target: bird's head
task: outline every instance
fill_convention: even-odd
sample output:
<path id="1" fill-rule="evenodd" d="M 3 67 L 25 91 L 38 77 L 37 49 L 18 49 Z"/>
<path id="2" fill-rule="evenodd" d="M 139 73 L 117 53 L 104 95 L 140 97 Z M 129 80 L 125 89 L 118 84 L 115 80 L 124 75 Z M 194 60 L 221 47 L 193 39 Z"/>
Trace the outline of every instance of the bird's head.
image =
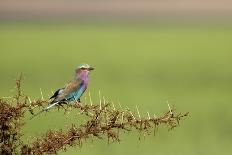
<path id="1" fill-rule="evenodd" d="M 87 64 L 82 64 L 79 66 L 78 67 L 76 70 L 76 76 L 79 77 L 83 74 L 89 75 L 88 74 L 89 72 L 93 70 L 94 70 L 94 68 Z"/>

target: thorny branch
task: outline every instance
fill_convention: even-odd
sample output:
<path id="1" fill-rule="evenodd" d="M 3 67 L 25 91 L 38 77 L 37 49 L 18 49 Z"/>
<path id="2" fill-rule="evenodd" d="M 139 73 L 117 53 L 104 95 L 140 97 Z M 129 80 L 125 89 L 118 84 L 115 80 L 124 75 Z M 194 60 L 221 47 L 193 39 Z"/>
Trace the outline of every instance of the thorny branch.
<path id="1" fill-rule="evenodd" d="M 16 81 L 16 88 L 17 92 L 15 96 L 8 98 L 0 98 L 0 131 L 1 129 L 0 138 L 0 154 L 7 155 L 15 154 L 28 155 L 33 154 L 37 155 L 48 154 L 57 154 L 58 151 L 65 150 L 70 146 L 81 146 L 83 141 L 83 140 L 94 137 L 100 139 L 107 138 L 109 142 L 115 142 L 120 141 L 119 136 L 120 131 L 130 131 L 134 129 L 141 133 L 149 135 L 152 131 L 156 130 L 159 125 L 163 124 L 168 126 L 169 130 L 171 130 L 178 126 L 182 118 L 188 116 L 188 113 L 176 113 L 174 109 L 169 106 L 169 110 L 158 118 L 155 114 L 153 118 L 147 111 L 147 118 L 141 118 L 138 107 L 136 105 L 137 114 L 132 111 L 128 108 L 120 108 L 116 109 L 113 103 L 107 102 L 104 97 L 101 97 L 99 90 L 100 104 L 93 104 L 89 93 L 90 101 L 89 105 L 88 103 L 83 104 L 78 102 L 69 105 L 71 108 L 80 111 L 78 114 L 87 116 L 88 120 L 83 124 L 79 126 L 73 124 L 66 130 L 49 130 L 42 137 L 37 137 L 35 141 L 30 144 L 24 144 L 21 138 L 22 136 L 21 129 L 25 123 L 21 120 L 25 117 L 25 113 L 28 111 L 33 115 L 33 111 L 39 107 L 43 107 L 49 103 L 49 100 L 40 99 L 32 101 L 21 91 L 21 85 L 22 75 Z"/>

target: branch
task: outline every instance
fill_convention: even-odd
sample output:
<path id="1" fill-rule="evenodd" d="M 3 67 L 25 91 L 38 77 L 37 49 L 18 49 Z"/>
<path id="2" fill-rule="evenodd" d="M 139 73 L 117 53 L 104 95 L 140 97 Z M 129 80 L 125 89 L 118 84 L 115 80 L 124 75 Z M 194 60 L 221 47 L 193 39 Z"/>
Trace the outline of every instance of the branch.
<path id="1" fill-rule="evenodd" d="M 0 145 L 0 154 L 18 154 L 27 155 L 34 154 L 38 155 L 47 154 L 55 154 L 61 150 L 65 150 L 69 147 L 76 146 L 82 146 L 83 140 L 90 139 L 103 139 L 107 137 L 108 143 L 120 141 L 120 131 L 128 132 L 137 131 L 144 135 L 149 135 L 161 125 L 166 125 L 170 131 L 171 130 L 178 126 L 183 117 L 187 117 L 189 113 L 176 113 L 175 109 L 168 106 L 168 111 L 161 116 L 157 117 L 154 113 L 154 117 L 151 117 L 149 112 L 147 112 L 147 117 L 141 117 L 138 107 L 136 106 L 137 113 L 135 113 L 128 108 L 122 108 L 121 106 L 117 109 L 112 102 L 107 102 L 104 97 L 102 98 L 99 91 L 100 100 L 98 105 L 93 103 L 89 93 L 89 103 L 82 104 L 78 102 L 74 102 L 73 104 L 63 105 L 60 107 L 71 107 L 72 110 L 76 110 L 77 114 L 83 116 L 87 116 L 87 121 L 78 126 L 74 123 L 66 130 L 49 130 L 42 137 L 37 137 L 35 141 L 30 144 L 24 144 L 21 139 L 21 129 L 25 123 L 21 120 L 25 117 L 24 113 L 28 111 L 33 115 L 35 109 L 42 108 L 50 102 L 49 100 L 44 100 L 42 90 L 41 93 L 42 98 L 32 101 L 21 91 L 21 77 L 16 81 L 17 93 L 14 97 L 0 99 L 0 121 L 1 119 L 0 128 L 1 132 L 0 137 L 1 142 Z"/>

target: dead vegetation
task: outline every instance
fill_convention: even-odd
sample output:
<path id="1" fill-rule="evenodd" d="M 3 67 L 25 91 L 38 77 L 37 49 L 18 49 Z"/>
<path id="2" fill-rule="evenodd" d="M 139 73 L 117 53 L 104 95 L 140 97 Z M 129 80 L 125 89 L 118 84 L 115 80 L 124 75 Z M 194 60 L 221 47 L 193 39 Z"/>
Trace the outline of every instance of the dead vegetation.
<path id="1" fill-rule="evenodd" d="M 1 131 L 0 136 L 0 154 L 5 155 L 19 154 L 24 155 L 28 155 L 33 154 L 37 155 L 48 154 L 57 154 L 58 151 L 67 149 L 71 146 L 81 146 L 83 141 L 87 139 L 102 139 L 107 138 L 109 142 L 116 142 L 120 141 L 120 131 L 124 131 L 128 132 L 132 131 L 137 131 L 145 135 L 149 135 L 158 128 L 159 125 L 167 125 L 169 130 L 171 130 L 178 126 L 182 118 L 188 116 L 188 113 L 176 113 L 173 108 L 169 107 L 168 111 L 161 116 L 151 115 L 147 111 L 147 117 L 143 118 L 140 115 L 138 107 L 136 113 L 131 111 L 129 108 L 115 108 L 114 104 L 107 102 L 104 98 L 100 100 L 100 104 L 93 104 L 90 96 L 89 104 L 75 103 L 70 105 L 72 109 L 77 111 L 79 115 L 85 115 L 88 119 L 83 124 L 78 126 L 74 123 L 66 130 L 50 130 L 45 133 L 41 137 L 37 137 L 31 144 L 25 144 L 21 139 L 22 135 L 21 130 L 26 122 L 23 122 L 23 118 L 25 117 L 25 113 L 29 111 L 33 115 L 35 109 L 42 107 L 48 104 L 49 100 L 40 99 L 32 101 L 21 90 L 21 83 L 22 77 L 20 76 L 16 81 L 17 92 L 15 96 L 6 98 L 0 98 L 0 121 L 1 119 L 0 128 Z"/>

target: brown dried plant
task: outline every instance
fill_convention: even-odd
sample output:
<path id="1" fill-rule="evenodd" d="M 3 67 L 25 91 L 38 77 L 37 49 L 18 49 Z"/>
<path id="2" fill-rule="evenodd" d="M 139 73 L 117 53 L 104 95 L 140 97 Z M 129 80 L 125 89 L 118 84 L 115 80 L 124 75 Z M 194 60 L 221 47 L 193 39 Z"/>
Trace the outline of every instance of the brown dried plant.
<path id="1" fill-rule="evenodd" d="M 65 150 L 71 146 L 81 146 L 84 139 L 92 139 L 96 138 L 100 139 L 107 138 L 109 142 L 116 142 L 120 141 L 119 135 L 120 131 L 137 131 L 144 135 L 150 135 L 152 131 L 156 131 L 157 127 L 162 124 L 166 125 L 171 130 L 178 126 L 182 118 L 188 116 L 188 113 L 176 113 L 168 104 L 169 110 L 160 117 L 153 115 L 152 117 L 147 111 L 147 117 L 142 119 L 138 108 L 136 105 L 137 113 L 133 112 L 128 108 L 123 108 L 121 107 L 116 109 L 113 103 L 107 102 L 104 98 L 100 97 L 100 104 L 93 104 L 90 96 L 90 104 L 84 104 L 77 102 L 73 104 L 69 105 L 73 110 L 77 110 L 79 115 L 87 116 L 87 120 L 83 124 L 78 126 L 73 123 L 67 130 L 50 130 L 40 137 L 37 137 L 35 141 L 30 144 L 24 143 L 21 139 L 22 135 L 21 130 L 25 123 L 23 120 L 25 113 L 29 111 L 33 116 L 34 114 L 33 110 L 46 105 L 49 104 L 49 100 L 39 99 L 32 101 L 21 91 L 21 85 L 22 75 L 16 81 L 16 88 L 17 92 L 15 96 L 6 98 L 0 98 L 0 131 L 1 129 L 0 138 L 0 155 L 10 155 L 15 154 L 28 155 L 33 154 L 37 155 L 48 154 L 57 154 L 61 150 Z"/>

